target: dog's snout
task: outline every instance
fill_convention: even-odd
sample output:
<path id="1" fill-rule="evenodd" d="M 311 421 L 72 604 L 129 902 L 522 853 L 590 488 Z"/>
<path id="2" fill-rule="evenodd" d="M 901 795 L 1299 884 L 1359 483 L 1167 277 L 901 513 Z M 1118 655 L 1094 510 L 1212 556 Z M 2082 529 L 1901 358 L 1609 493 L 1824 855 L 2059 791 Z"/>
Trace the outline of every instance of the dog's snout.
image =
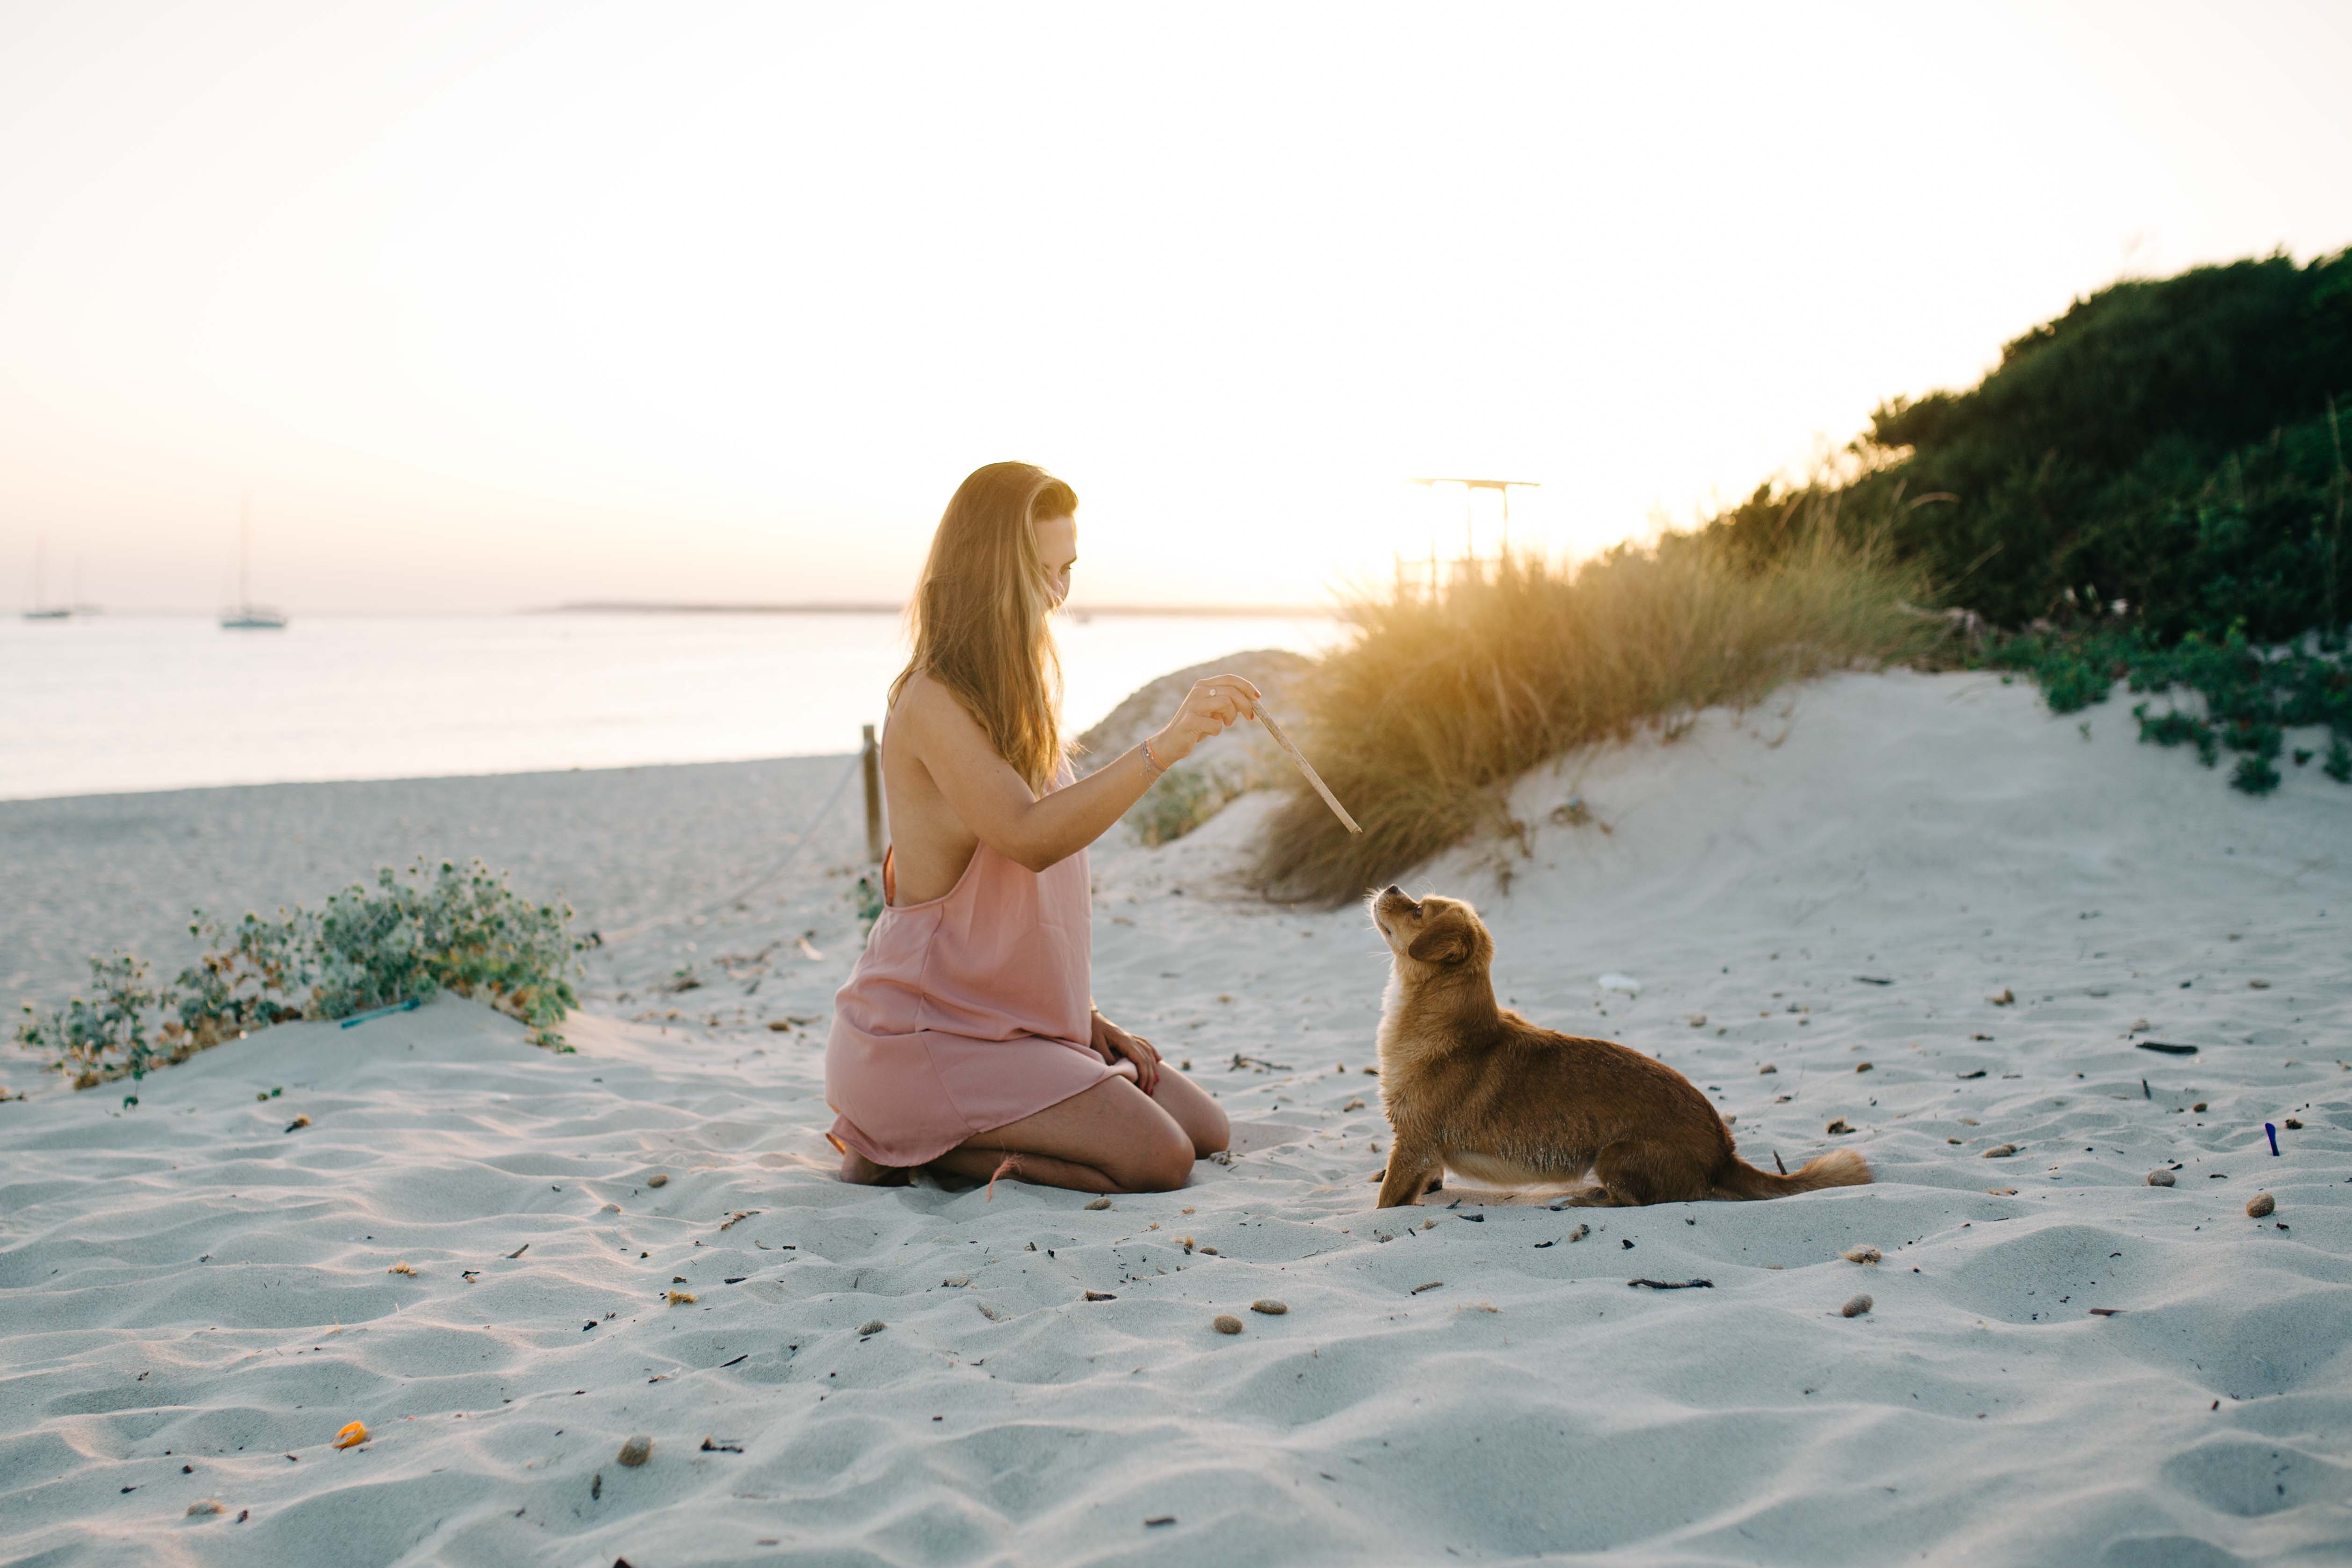
<path id="1" fill-rule="evenodd" d="M 1391 883 L 1383 891 L 1386 895 L 1402 897 L 1402 889 L 1396 884 Z"/>

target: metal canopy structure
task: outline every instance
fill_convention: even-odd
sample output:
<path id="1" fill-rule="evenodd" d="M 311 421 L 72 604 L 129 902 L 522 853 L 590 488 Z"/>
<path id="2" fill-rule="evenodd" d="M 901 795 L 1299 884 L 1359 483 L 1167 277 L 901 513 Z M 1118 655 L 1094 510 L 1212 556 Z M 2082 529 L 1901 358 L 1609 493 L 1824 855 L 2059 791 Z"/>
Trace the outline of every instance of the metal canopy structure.
<path id="1" fill-rule="evenodd" d="M 1502 499 L 1504 545 L 1507 547 L 1509 490 L 1515 487 L 1527 488 L 1540 488 L 1540 482 L 1490 478 L 1444 476 L 1409 476 L 1407 482 L 1427 487 L 1442 483 L 1465 485 L 1465 559 L 1474 556 L 1472 526 L 1471 496 L 1477 489 L 1489 489 L 1497 492 Z"/>

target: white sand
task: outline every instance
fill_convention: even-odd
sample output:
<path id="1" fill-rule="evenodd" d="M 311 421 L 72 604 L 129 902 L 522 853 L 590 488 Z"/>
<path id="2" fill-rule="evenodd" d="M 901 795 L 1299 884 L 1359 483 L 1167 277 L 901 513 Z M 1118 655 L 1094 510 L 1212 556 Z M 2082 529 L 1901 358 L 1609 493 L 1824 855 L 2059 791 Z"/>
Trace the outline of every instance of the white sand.
<path id="1" fill-rule="evenodd" d="M 1536 852 L 1499 894 L 1488 847 L 1459 852 L 1412 882 L 1479 901 L 1497 933 L 1501 988 L 1533 1017 L 1655 1051 L 1709 1087 L 1759 1163 L 1851 1143 L 1878 1166 L 1879 1184 L 1769 1204 L 1555 1213 L 1523 1204 L 1370 1212 L 1381 1125 L 1366 1063 L 1385 958 L 1360 915 L 1270 911 L 1230 889 L 1261 796 L 1166 850 L 1100 849 L 1097 995 L 1225 1097 L 1242 1151 L 1179 1194 L 1086 1200 L 1008 1181 L 988 1193 L 844 1188 L 820 1140 L 823 1024 L 772 1034 L 765 1019 L 819 1016 L 851 953 L 839 876 L 647 946 L 600 954 L 575 1058 L 535 1051 L 512 1022 L 456 999 L 355 1029 L 289 1025 L 151 1078 L 137 1107 L 48 1085 L 0 1113 L 0 1551 L 7 1563 L 1441 1563 L 1604 1553 L 1639 1563 L 2336 1563 L 2352 1542 L 2352 794 L 2303 768 L 2270 800 L 2245 800 L 2184 754 L 2136 746 L 2120 706 L 2093 711 L 2091 738 L 1988 676 L 1843 677 L 1522 783 Z M 683 953 L 707 983 L 650 1005 L 643 986 Z M 728 979 L 716 961 L 814 928 L 816 961 L 787 941 Z M 688 867 L 703 882 L 768 855 L 722 843 Z M 1546 820 L 1575 788 L 1611 831 Z M 1712 1280 L 1712 1290 L 1629 1290 L 1633 1277 Z M 614 1462 L 635 1432 L 656 1439 L 649 1465 Z M 374 1439 L 338 1453 L 331 1436 L 357 1417 Z M 2185 1059 L 2135 1049 L 2148 1038 L 2202 1046 Z M 1641 980 L 1638 999 L 1596 987 L 1612 971 Z"/>

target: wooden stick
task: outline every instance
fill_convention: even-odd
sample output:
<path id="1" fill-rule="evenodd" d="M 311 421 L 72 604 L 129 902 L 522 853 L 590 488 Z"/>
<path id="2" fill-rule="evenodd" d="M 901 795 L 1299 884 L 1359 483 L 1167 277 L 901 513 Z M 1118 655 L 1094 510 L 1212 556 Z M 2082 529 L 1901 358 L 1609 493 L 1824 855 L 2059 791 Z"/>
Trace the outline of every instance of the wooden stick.
<path id="1" fill-rule="evenodd" d="M 1351 834 L 1360 834 L 1363 831 L 1338 800 L 1320 777 L 1288 737 L 1261 701 L 1256 706 L 1256 716 L 1270 736 Z"/>

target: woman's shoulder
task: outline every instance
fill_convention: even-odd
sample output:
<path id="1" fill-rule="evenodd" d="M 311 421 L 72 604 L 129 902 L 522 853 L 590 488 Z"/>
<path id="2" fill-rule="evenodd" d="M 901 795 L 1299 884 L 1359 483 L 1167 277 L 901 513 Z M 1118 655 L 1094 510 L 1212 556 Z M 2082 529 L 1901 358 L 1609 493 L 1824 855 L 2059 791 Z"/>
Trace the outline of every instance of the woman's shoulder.
<path id="1" fill-rule="evenodd" d="M 909 673 L 898 688 L 888 713 L 893 727 L 903 727 L 908 733 L 918 737 L 944 731 L 979 733 L 979 727 L 965 706 L 946 685 L 919 667 Z"/>

